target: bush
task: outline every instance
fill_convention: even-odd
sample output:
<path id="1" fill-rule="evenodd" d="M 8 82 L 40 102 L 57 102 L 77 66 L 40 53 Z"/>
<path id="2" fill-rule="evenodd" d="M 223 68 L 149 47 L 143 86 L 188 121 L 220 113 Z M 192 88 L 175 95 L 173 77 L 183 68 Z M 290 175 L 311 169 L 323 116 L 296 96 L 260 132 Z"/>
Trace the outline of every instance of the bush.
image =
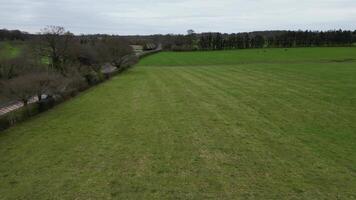
<path id="1" fill-rule="evenodd" d="M 47 98 L 42 100 L 38 103 L 39 105 L 39 112 L 43 112 L 48 110 L 56 105 L 55 99 L 54 98 L 50 96 L 50 97 Z"/>
<path id="2" fill-rule="evenodd" d="M 74 76 L 70 78 L 65 91 L 62 94 L 65 96 L 71 96 L 71 97 L 75 96 L 80 92 L 85 90 L 90 87 L 89 86 L 85 78 L 84 78 L 80 76 Z"/>
<path id="3" fill-rule="evenodd" d="M 99 73 L 97 73 L 93 71 L 89 73 L 84 76 L 88 85 L 92 86 L 97 84 L 103 81 L 104 77 Z"/>

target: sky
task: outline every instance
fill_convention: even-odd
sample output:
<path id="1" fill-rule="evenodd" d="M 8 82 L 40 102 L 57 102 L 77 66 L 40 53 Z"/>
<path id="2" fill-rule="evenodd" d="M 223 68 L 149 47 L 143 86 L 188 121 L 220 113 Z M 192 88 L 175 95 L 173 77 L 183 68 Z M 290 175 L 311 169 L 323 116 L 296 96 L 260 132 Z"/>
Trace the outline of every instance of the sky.
<path id="1" fill-rule="evenodd" d="M 33 33 L 38 32 L 47 25 L 63 26 L 68 30 L 76 34 L 88 34 L 99 33 L 129 35 L 137 35 L 179 33 L 186 33 L 187 29 L 192 29 L 196 32 L 216 32 L 231 33 L 270 30 L 330 30 L 339 29 L 356 30 L 356 0 L 0 0 L 0 28 L 17 29 Z"/>

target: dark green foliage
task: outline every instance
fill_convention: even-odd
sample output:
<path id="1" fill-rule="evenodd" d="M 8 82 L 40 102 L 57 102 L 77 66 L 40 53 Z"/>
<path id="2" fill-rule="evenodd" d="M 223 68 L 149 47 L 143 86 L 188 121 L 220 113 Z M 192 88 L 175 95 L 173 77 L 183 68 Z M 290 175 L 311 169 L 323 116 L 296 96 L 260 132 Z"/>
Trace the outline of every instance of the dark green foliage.
<path id="1" fill-rule="evenodd" d="M 192 32 L 185 35 L 171 35 L 136 36 L 126 37 L 132 40 L 136 40 L 139 38 L 149 40 L 154 40 L 163 45 L 163 49 L 167 50 L 180 51 L 203 50 L 243 49 L 252 48 L 259 48 L 268 47 L 272 48 L 303 47 L 327 47 L 348 46 L 352 46 L 356 41 L 356 31 L 330 30 L 332 31 L 264 31 L 245 33 L 239 33 L 225 34 L 214 32 L 201 33 L 199 34 Z"/>
<path id="2" fill-rule="evenodd" d="M 268 37 L 260 34 L 251 33 L 235 34 L 225 34 L 223 35 L 219 33 L 204 33 L 200 35 L 199 45 L 200 49 L 207 50 L 235 49 L 257 48 L 270 47 L 280 47 L 284 48 L 289 47 L 303 47 L 346 46 L 350 46 L 356 41 L 352 31 L 345 31 L 339 30 L 337 31 L 318 32 L 304 31 L 289 31 L 282 33 L 274 34 Z"/>
<path id="3" fill-rule="evenodd" d="M 14 40 L 23 40 L 21 41 L 28 39 L 30 36 L 30 34 L 23 32 L 19 30 L 13 30 L 1 29 L 0 32 L 0 41 L 9 40 L 13 41 Z"/>

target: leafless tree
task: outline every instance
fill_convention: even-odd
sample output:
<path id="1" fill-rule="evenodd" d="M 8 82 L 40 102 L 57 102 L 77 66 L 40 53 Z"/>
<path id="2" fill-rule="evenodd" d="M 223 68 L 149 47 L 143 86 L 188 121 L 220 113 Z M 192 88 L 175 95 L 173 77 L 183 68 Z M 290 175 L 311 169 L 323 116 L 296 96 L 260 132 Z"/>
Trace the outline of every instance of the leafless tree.
<path id="1" fill-rule="evenodd" d="M 68 61 L 69 55 L 69 47 L 70 43 L 73 38 L 73 34 L 67 31 L 62 27 L 58 26 L 48 26 L 40 31 L 42 35 L 44 40 L 43 43 L 44 44 L 41 48 L 41 52 L 42 51 L 44 56 L 48 56 L 50 59 L 50 65 L 55 69 L 59 71 L 60 73 L 65 74 L 65 69 L 64 64 Z"/>
<path id="2" fill-rule="evenodd" d="M 35 73 L 33 73 L 29 76 L 32 80 L 32 84 L 36 92 L 36 94 L 40 102 L 42 99 L 42 95 L 52 96 L 55 95 L 60 94 L 65 89 L 67 82 L 67 78 L 62 76 L 61 74 L 49 71 L 39 71 Z"/>
<path id="3" fill-rule="evenodd" d="M 33 69 L 35 66 L 39 66 L 40 65 L 33 56 L 31 51 L 27 48 L 23 47 L 21 51 L 20 55 L 15 58 L 8 59 L 4 59 L 0 60 L 0 79 L 10 79 L 20 75 L 21 74 Z"/>
<path id="4" fill-rule="evenodd" d="M 37 95 L 39 101 L 41 101 L 43 95 L 53 96 L 54 95 L 59 94 L 65 90 L 66 84 L 68 84 L 67 78 L 64 77 L 58 73 L 37 68 L 38 69 L 32 69 L 32 71 L 27 73 L 8 80 L 2 81 L 2 90 L 3 94 L 10 99 L 22 101 L 26 106 L 29 99 Z"/>
<path id="5" fill-rule="evenodd" d="M 127 55 L 129 55 L 133 52 L 127 41 L 123 39 L 116 36 L 108 36 L 103 38 L 89 41 L 83 44 L 80 44 L 78 50 L 76 50 L 77 58 L 79 62 L 80 67 L 79 68 L 81 73 L 87 80 L 91 84 L 96 83 L 103 79 L 103 74 L 105 70 L 105 66 L 109 66 L 112 65 L 118 68 L 122 68 L 127 60 Z"/>
<path id="6" fill-rule="evenodd" d="M 0 80 L 3 79 L 10 79 L 16 76 L 18 67 L 17 69 L 16 65 L 17 67 L 18 65 L 17 60 L 13 59 L 9 59 L 11 60 L 4 60 L 0 61 Z"/>
<path id="7" fill-rule="evenodd" d="M 85 70 L 91 70 L 97 73 L 99 73 L 102 65 L 105 63 L 104 58 L 106 57 L 105 55 L 101 55 L 100 52 L 104 47 L 99 44 L 82 44 L 79 49 L 77 58 L 82 68 L 84 67 Z"/>
<path id="8" fill-rule="evenodd" d="M 34 96 L 36 92 L 36 88 L 33 81 L 32 75 L 28 74 L 29 75 L 24 75 L 13 78 L 2 82 L 2 86 L 3 90 L 2 91 L 4 95 L 10 99 L 21 101 L 25 106 L 27 105 L 30 98 Z"/>
<path id="9" fill-rule="evenodd" d="M 190 30 L 187 30 L 187 34 L 190 35 L 196 34 L 194 33 L 196 32 L 192 29 L 188 29 Z"/>
<path id="10" fill-rule="evenodd" d="M 125 56 L 133 53 L 133 50 L 129 45 L 128 41 L 118 37 L 106 37 L 102 42 L 100 50 L 99 48 L 100 55 L 101 57 L 112 64 L 117 68 L 121 68 L 122 63 L 125 61 L 123 58 Z"/>

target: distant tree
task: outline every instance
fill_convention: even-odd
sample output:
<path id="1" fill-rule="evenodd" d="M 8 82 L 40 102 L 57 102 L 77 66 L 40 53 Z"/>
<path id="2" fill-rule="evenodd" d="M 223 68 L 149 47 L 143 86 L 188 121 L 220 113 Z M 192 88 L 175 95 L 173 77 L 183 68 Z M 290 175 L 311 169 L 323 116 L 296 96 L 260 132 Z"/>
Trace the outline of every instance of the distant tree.
<path id="1" fill-rule="evenodd" d="M 37 96 L 39 101 L 43 100 L 42 99 L 42 95 L 52 96 L 57 95 L 59 95 L 65 89 L 67 82 L 67 78 L 64 77 L 58 73 L 49 71 L 44 71 L 42 70 L 34 73 L 32 73 L 28 76 L 32 79 L 32 83 L 35 91 L 35 95 Z"/>
<path id="2" fill-rule="evenodd" d="M 36 66 L 38 66 L 38 64 L 37 60 L 33 58 L 33 56 L 30 51 L 30 50 L 24 47 L 25 48 L 22 48 L 21 52 L 17 57 L 8 59 L 4 59 L 0 60 L 0 79 L 11 79 L 13 78 L 29 71 Z"/>
<path id="3" fill-rule="evenodd" d="M 65 74 L 65 68 L 64 64 L 68 61 L 69 57 L 69 46 L 74 35 L 67 31 L 62 27 L 58 26 L 48 26 L 42 30 L 41 33 L 43 37 L 43 45 L 41 49 L 43 56 L 48 56 L 50 60 L 50 64 L 54 69 L 59 71 L 60 73 Z"/>
<path id="4" fill-rule="evenodd" d="M 258 35 L 254 37 L 254 48 L 263 48 L 265 44 L 265 40 L 263 36 L 259 35 Z"/>
<path id="5" fill-rule="evenodd" d="M 95 44 L 97 45 L 85 43 L 80 45 L 76 52 L 76 56 L 80 65 L 83 66 L 87 66 L 92 67 L 94 71 L 100 71 L 100 65 L 103 64 L 104 61 L 100 55 L 101 47 L 102 49 L 101 45 Z"/>
<path id="6" fill-rule="evenodd" d="M 17 30 L 11 30 L 1 29 L 0 32 L 0 41 L 3 40 L 23 40 L 21 41 L 28 39 L 30 37 L 30 33 L 29 35 L 28 33 Z"/>
<path id="7" fill-rule="evenodd" d="M 7 59 L 9 60 L 4 60 L 0 61 L 0 80 L 3 79 L 10 79 L 14 77 L 18 74 L 18 67 L 22 67 L 22 65 L 17 61 L 19 60 L 13 59 Z"/>
<path id="8" fill-rule="evenodd" d="M 191 35 L 195 34 L 195 31 L 191 29 L 190 29 L 188 30 L 187 31 L 187 35 Z"/>
<path id="9" fill-rule="evenodd" d="M 104 39 L 95 47 L 98 48 L 100 58 L 101 59 L 112 64 L 117 68 L 121 68 L 123 63 L 125 60 L 124 58 L 125 56 L 133 53 L 133 49 L 130 47 L 128 42 L 124 39 L 117 37 L 108 37 Z"/>

